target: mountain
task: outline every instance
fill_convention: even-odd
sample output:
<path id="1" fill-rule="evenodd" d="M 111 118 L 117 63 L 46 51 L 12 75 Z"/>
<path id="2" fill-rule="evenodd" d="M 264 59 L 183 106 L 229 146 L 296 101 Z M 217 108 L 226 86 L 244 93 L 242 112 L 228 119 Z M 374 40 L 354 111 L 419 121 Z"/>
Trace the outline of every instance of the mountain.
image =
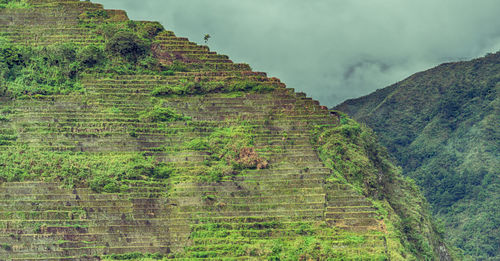
<path id="1" fill-rule="evenodd" d="M 74 0 L 2 0 L 0 7 L 0 260 L 160 260 L 164 259 L 205 260 L 453 260 L 441 234 L 432 221 L 427 202 L 414 183 L 402 177 L 399 169 L 389 161 L 386 150 L 377 143 L 372 131 L 344 115 L 330 111 L 302 93 L 298 93 L 262 72 L 253 72 L 248 64 L 235 64 L 225 55 L 218 54 L 164 29 L 158 22 L 130 21 L 124 11 L 104 9 L 100 4 Z"/>
<path id="2" fill-rule="evenodd" d="M 500 256 L 500 165 L 500 52 L 466 62 L 446 63 L 429 70 L 418 73 L 400 82 L 361 98 L 349 100 L 339 105 L 335 109 L 345 112 L 358 121 L 365 123 L 377 133 L 382 144 L 387 147 L 390 153 L 403 168 L 405 175 L 414 179 L 421 187 L 431 205 L 435 216 L 443 221 L 448 239 L 471 259 L 478 260 L 497 260 Z"/>

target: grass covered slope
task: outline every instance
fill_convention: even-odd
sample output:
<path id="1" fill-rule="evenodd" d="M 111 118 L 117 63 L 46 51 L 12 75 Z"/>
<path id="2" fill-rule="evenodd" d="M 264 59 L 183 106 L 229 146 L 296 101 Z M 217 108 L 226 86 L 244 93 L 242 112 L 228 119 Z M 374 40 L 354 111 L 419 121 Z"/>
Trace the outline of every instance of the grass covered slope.
<path id="1" fill-rule="evenodd" d="M 392 251 L 389 259 L 394 260 L 448 260 L 452 259 L 442 239 L 442 235 L 435 226 L 429 213 L 427 202 L 413 180 L 402 177 L 400 168 L 393 165 L 389 159 L 386 149 L 379 144 L 373 132 L 368 128 L 340 113 L 336 113 L 339 120 L 339 125 L 332 128 L 316 127 L 313 133 L 313 142 L 317 147 L 319 155 L 325 165 L 333 171 L 326 181 L 326 186 L 337 183 L 347 184 L 359 193 L 367 196 L 378 209 L 378 215 L 382 216 L 386 222 L 388 234 L 392 234 L 387 241 L 388 245 L 394 244 L 393 249 L 407 249 L 411 253 Z"/>
<path id="2" fill-rule="evenodd" d="M 462 249 L 467 256 L 472 259 L 496 260 L 500 254 L 500 214 L 500 207 L 498 203 L 500 195 L 499 171 L 500 167 L 500 121 L 500 52 L 473 61 L 444 64 L 430 70 L 416 74 L 403 81 L 364 97 L 347 101 L 336 108 L 367 124 L 376 131 L 382 143 L 403 168 L 406 175 L 416 180 L 417 184 L 421 186 L 437 217 L 443 220 L 446 227 L 446 234 L 453 244 Z"/>
<path id="3" fill-rule="evenodd" d="M 338 118 L 306 95 L 287 88 L 279 80 L 251 70 L 247 64 L 234 64 L 227 56 L 218 54 L 163 29 L 158 23 L 129 21 L 124 11 L 106 10 L 99 4 L 73 0 L 29 0 L 23 1 L 7 1 L 4 9 L 0 9 L 0 57 L 0 260 L 154 260 L 169 259 L 192 260 L 387 260 L 450 259 L 439 235 L 433 227 L 421 196 L 414 186 L 400 177 L 397 169 L 388 163 L 386 156 L 369 131 L 343 116 Z"/>

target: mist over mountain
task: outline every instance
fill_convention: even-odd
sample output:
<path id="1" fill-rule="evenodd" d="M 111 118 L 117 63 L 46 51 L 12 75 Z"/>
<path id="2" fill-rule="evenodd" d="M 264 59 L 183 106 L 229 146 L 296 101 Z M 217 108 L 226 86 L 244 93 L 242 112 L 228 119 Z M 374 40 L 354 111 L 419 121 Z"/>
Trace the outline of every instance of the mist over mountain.
<path id="1" fill-rule="evenodd" d="M 262 71 L 279 78 L 290 87 L 307 93 L 325 105 L 330 107 L 347 99 L 361 96 L 405 78 L 416 72 L 429 68 L 444 62 L 472 59 L 500 49 L 500 6 L 496 0 L 469 1 L 465 0 L 424 1 L 398 0 L 351 1 L 331 0 L 304 1 L 294 0 L 263 1 L 193 0 L 182 1 L 166 0 L 137 1 L 133 0 L 103 0 L 104 7 L 129 10 L 129 15 L 132 19 L 145 20 L 158 20 L 169 30 L 173 30 L 180 36 L 188 37 L 192 41 L 203 43 L 203 36 L 208 33 L 213 37 L 207 43 L 215 51 L 229 55 L 237 62 L 248 62 L 256 71 Z"/>

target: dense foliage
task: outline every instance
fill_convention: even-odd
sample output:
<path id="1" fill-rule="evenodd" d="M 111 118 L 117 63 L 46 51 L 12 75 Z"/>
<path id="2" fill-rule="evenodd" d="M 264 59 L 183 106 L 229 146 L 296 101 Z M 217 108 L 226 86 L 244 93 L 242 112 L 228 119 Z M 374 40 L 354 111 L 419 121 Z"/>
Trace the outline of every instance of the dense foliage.
<path id="1" fill-rule="evenodd" d="M 25 1 L 27 0 L 0 0 L 0 9 L 5 8 L 28 8 L 29 6 L 29 4 Z"/>
<path id="2" fill-rule="evenodd" d="M 324 223 L 294 222 L 269 222 L 252 225 L 242 224 L 240 229 L 246 230 L 243 234 L 231 233 L 232 231 L 226 227 L 224 223 L 215 223 L 201 224 L 194 229 L 190 236 L 193 240 L 208 239 L 222 236 L 234 242 L 246 242 L 243 244 L 231 244 L 224 247 L 223 250 L 233 252 L 240 256 L 254 258 L 261 260 L 351 260 L 357 259 L 364 260 L 388 260 L 387 255 L 383 253 L 374 254 L 369 251 L 362 250 L 357 253 L 350 253 L 341 248 L 336 248 L 335 245 L 341 242 L 346 246 L 361 246 L 368 241 L 368 237 L 383 237 L 382 232 L 374 232 L 365 234 L 365 236 L 361 236 L 357 233 L 349 232 L 329 226 Z M 287 228 L 288 234 L 276 238 L 271 240 L 248 240 L 244 234 L 257 235 L 262 234 L 262 238 L 267 236 L 258 230 L 263 227 L 270 230 L 274 229 Z M 208 252 L 200 252 L 195 256 L 191 256 L 191 258 L 218 258 L 217 253 L 212 251 Z M 180 258 L 185 258 L 184 254 L 182 253 L 173 257 Z"/>
<path id="3" fill-rule="evenodd" d="M 500 236 L 500 206 L 497 202 L 500 196 L 500 180 L 498 171 L 500 167 L 500 129 L 497 122 L 500 117 L 500 52 L 473 61 L 446 64 L 415 75 L 399 83 L 362 98 L 348 101 L 337 107 L 370 126 L 378 133 L 382 142 L 403 167 L 405 174 L 414 179 L 421 186 L 437 217 L 443 220 L 446 226 L 447 235 L 456 246 L 462 249 L 470 259 L 488 259 L 495 260 L 499 256 Z"/>
<path id="4" fill-rule="evenodd" d="M 117 154 L 96 154 L 72 152 L 67 151 L 61 152 L 41 151 L 37 149 L 27 147 L 20 149 L 16 147 L 14 148 L 4 148 L 5 150 L 0 156 L 2 171 L 0 174 L 0 182 L 6 182 L 32 180 L 60 181 L 70 187 L 79 186 L 88 186 L 98 192 L 118 192 L 128 190 L 128 181 L 136 181 L 138 180 L 149 181 L 168 178 L 173 170 L 164 165 L 155 163 L 149 158 L 145 157 L 139 153 L 130 153 L 129 155 Z"/>
<path id="5" fill-rule="evenodd" d="M 429 218 L 428 207 L 427 203 L 420 191 L 412 180 L 403 178 L 400 169 L 396 167 L 390 162 L 387 151 L 379 144 L 373 132 L 368 128 L 339 113 L 339 126 L 332 128 L 327 128 L 320 126 L 313 133 L 313 144 L 317 145 L 321 158 L 327 167 L 332 169 L 331 177 L 327 181 L 332 184 L 340 182 L 353 185 L 354 189 L 372 199 L 379 208 L 380 213 L 393 223 L 396 227 L 387 229 L 393 233 L 392 229 L 406 233 L 395 233 L 398 240 L 389 243 L 394 245 L 390 255 L 392 259 L 402 258 L 407 259 L 431 260 L 435 256 L 443 256 L 447 258 L 448 254 L 442 244 L 442 236 Z M 397 246 L 401 244 L 407 251 L 400 251 Z M 394 211 L 398 216 L 392 214 Z"/>
<path id="6" fill-rule="evenodd" d="M 146 28 L 137 32 L 129 28 L 125 29 L 117 25 L 100 26 L 97 30 L 107 39 L 103 45 L 97 45 L 79 46 L 71 44 L 60 44 L 43 47 L 32 47 L 14 44 L 4 39 L 0 39 L 0 95 L 15 98 L 35 98 L 46 95 L 61 94 L 67 94 L 73 92 L 84 93 L 86 88 L 80 83 L 82 76 L 91 74 L 110 75 L 152 74 L 161 75 L 172 75 L 177 71 L 187 71 L 181 64 L 175 63 L 166 67 L 160 64 L 152 55 L 150 49 L 150 39 L 137 36 L 154 37 L 158 28 L 145 26 Z M 222 81 L 218 82 L 190 82 L 174 85 L 159 85 L 150 94 L 158 97 L 176 95 L 196 95 L 215 92 L 227 92 L 250 91 L 261 93 L 271 91 L 276 87 L 271 85 L 248 81 L 237 81 L 227 82 Z M 115 34 L 111 33 L 113 29 L 118 30 Z"/>
<path id="7" fill-rule="evenodd" d="M 149 47 L 148 45 L 135 34 L 129 31 L 120 31 L 114 34 L 106 45 L 106 51 L 112 55 L 117 55 L 121 56 L 125 58 L 131 62 L 136 62 L 141 56 L 145 55 Z"/>
<path id="8" fill-rule="evenodd" d="M 134 23 L 108 23 L 95 25 L 96 34 L 103 39 L 103 44 L 82 46 L 69 43 L 37 47 L 14 44 L 5 39 L 0 39 L 0 94 L 17 98 L 36 97 L 40 95 L 65 94 L 72 92 L 85 92 L 84 88 L 80 82 L 82 75 L 87 74 L 172 74 L 171 68 L 166 68 L 160 65 L 157 60 L 153 58 L 150 48 L 152 38 L 163 29 L 153 24 L 148 23 L 140 26 Z"/>
<path id="9" fill-rule="evenodd" d="M 22 47 L 4 42 L 0 46 L 0 78 L 1 84 L 4 88 L 3 93 L 15 97 L 67 93 L 73 91 L 82 91 L 83 87 L 77 82 L 77 76 L 79 68 L 78 60 L 82 59 L 75 48 L 69 45 L 61 45 L 56 47 L 40 48 L 36 48 Z"/>

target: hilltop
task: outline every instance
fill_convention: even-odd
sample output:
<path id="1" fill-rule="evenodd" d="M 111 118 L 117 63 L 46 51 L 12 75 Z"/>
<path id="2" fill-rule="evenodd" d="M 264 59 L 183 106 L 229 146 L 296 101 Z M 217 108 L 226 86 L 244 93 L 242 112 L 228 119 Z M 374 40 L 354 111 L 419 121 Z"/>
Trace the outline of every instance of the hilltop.
<path id="1" fill-rule="evenodd" d="M 444 222 L 447 236 L 454 245 L 462 249 L 469 258 L 476 260 L 496 260 L 500 255 L 500 207 L 498 203 L 500 199 L 499 171 L 500 167 L 500 98 L 499 94 L 500 82 L 500 52 L 470 61 L 444 64 L 423 72 L 418 73 L 400 82 L 364 97 L 347 101 L 336 107 L 361 122 L 365 123 L 377 133 L 382 143 L 402 167 L 406 175 L 416 180 L 423 190 L 436 216 Z"/>
<path id="2" fill-rule="evenodd" d="M 168 258 L 186 260 L 413 260 L 452 260 L 440 233 L 433 223 L 425 200 L 415 184 L 400 175 L 400 170 L 389 161 L 385 149 L 378 144 L 371 130 L 341 114 L 330 111 L 302 93 L 298 93 L 262 72 L 253 72 L 248 64 L 235 64 L 225 55 L 218 54 L 164 29 L 158 22 L 130 21 L 124 11 L 103 9 L 102 5 L 86 1 L 66 0 L 5 0 L 0 3 L 0 76 L 0 260 L 156 260 Z"/>

